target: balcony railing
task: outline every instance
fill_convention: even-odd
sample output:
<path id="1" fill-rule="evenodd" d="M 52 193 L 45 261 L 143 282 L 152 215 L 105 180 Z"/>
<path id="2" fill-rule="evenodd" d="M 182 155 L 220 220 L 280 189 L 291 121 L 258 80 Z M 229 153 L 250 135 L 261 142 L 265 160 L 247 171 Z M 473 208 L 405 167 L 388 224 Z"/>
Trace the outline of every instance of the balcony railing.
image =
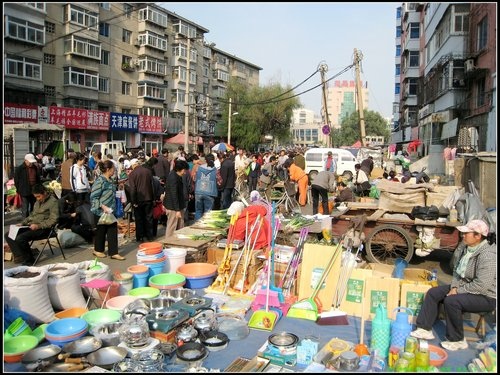
<path id="1" fill-rule="evenodd" d="M 121 65 L 122 70 L 129 72 L 132 72 L 136 69 L 129 63 L 122 63 L 122 67 Z"/>

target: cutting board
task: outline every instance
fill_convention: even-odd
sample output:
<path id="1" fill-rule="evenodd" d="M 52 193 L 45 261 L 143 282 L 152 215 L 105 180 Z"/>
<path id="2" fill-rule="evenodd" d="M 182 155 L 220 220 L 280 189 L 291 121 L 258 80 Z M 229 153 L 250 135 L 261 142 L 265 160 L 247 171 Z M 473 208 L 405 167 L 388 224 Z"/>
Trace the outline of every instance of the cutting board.
<path id="1" fill-rule="evenodd" d="M 198 249 L 212 242 L 217 240 L 221 235 L 205 230 L 188 227 L 184 227 L 174 232 L 172 236 L 164 239 L 163 243 L 168 246 L 177 247 L 190 247 Z M 211 234 L 214 233 L 214 237 L 206 239 L 198 240 L 194 240 L 182 237 L 182 235 L 194 235 Z"/>

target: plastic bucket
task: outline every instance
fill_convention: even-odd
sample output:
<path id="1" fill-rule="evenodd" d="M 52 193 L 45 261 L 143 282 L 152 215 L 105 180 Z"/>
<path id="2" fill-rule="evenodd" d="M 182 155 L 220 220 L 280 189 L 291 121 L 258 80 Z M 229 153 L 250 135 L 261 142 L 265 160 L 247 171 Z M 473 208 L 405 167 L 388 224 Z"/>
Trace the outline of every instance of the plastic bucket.
<path id="1" fill-rule="evenodd" d="M 149 263 L 148 262 L 149 272 L 149 277 L 151 277 L 164 272 L 163 271 L 166 262 L 164 261 L 165 262 Z"/>
<path id="2" fill-rule="evenodd" d="M 134 265 L 136 266 L 131 266 L 127 268 L 127 271 L 132 274 L 133 274 L 133 288 L 144 287 L 148 286 L 149 272 L 149 267 L 146 265 Z"/>
<path id="3" fill-rule="evenodd" d="M 187 253 L 187 249 L 177 248 L 168 248 L 164 250 L 164 252 L 167 258 L 165 266 L 164 272 L 171 273 L 175 273 L 180 266 L 184 265 Z"/>
<path id="4" fill-rule="evenodd" d="M 160 253 L 163 248 L 163 244 L 160 242 L 146 242 L 139 245 L 139 250 L 151 250 L 154 254 L 157 250 Z"/>
<path id="5" fill-rule="evenodd" d="M 119 294 L 122 295 L 127 295 L 129 291 L 133 288 L 133 274 L 129 273 L 121 273 L 121 275 L 120 279 L 114 278 L 114 281 L 118 283 L 119 285 Z"/>

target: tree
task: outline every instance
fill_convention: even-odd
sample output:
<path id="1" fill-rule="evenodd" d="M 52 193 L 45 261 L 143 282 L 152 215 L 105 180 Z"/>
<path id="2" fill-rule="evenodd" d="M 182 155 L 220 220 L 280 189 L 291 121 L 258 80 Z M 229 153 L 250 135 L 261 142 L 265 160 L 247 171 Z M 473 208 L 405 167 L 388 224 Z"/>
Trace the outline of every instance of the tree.
<path id="1" fill-rule="evenodd" d="M 289 91 L 291 87 L 282 87 L 278 84 L 274 84 L 262 87 L 249 87 L 231 78 L 228 85 L 225 103 L 223 104 L 222 121 L 219 125 L 221 130 L 227 134 L 228 126 L 229 104 L 229 98 L 232 98 L 232 112 L 238 112 L 238 116 L 233 116 L 231 120 L 231 143 L 240 147 L 251 149 L 255 148 L 255 145 L 262 143 L 264 135 L 271 135 L 276 140 L 283 142 L 289 141 L 291 137 L 290 130 L 290 126 L 293 113 L 293 109 L 300 107 L 300 102 L 298 98 L 289 98 L 295 94 Z"/>
<path id="2" fill-rule="evenodd" d="M 359 116 L 358 112 L 354 112 L 342 121 L 340 129 L 333 132 L 332 137 L 334 147 L 349 146 L 360 140 Z M 377 112 L 368 110 L 364 110 L 365 130 L 366 135 L 383 136 L 385 140 L 389 139 L 390 134 L 386 120 Z"/>

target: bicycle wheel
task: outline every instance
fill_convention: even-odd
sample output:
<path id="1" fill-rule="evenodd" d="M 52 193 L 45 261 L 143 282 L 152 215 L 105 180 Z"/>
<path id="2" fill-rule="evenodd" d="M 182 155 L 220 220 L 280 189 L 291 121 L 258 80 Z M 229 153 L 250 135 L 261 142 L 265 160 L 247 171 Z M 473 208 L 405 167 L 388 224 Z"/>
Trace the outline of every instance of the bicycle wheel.
<path id="1" fill-rule="evenodd" d="M 293 197 L 288 196 L 285 202 L 285 208 L 288 213 L 301 213 L 301 208 L 297 200 Z"/>

